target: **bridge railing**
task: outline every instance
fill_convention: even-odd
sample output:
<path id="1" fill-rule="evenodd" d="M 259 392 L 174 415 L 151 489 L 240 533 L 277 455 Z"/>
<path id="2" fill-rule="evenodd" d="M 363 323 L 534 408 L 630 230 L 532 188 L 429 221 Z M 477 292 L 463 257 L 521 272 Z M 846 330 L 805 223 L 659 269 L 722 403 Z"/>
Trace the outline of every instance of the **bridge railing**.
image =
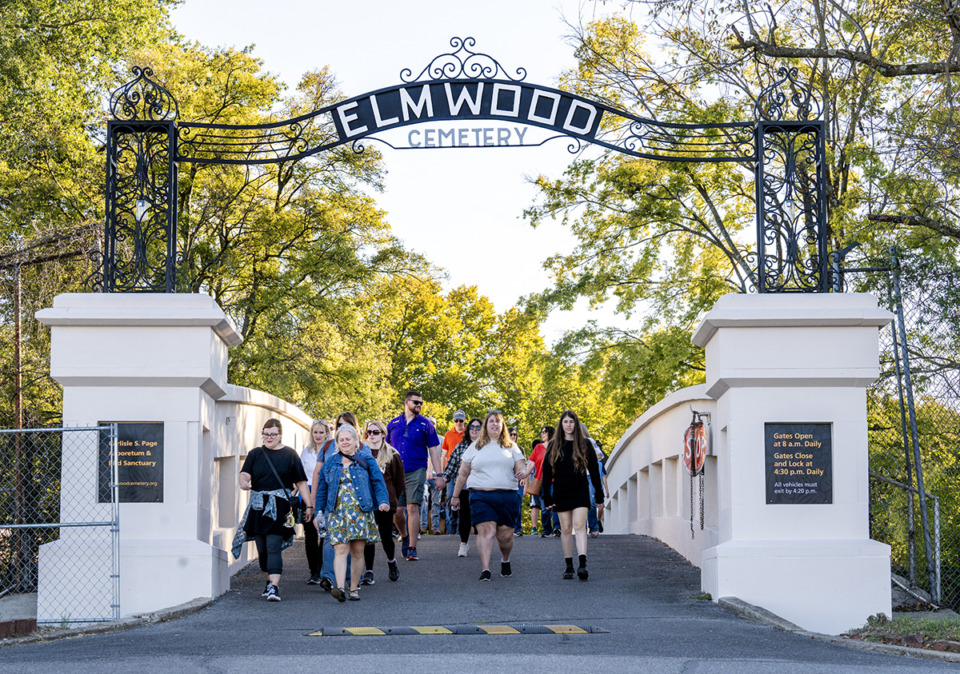
<path id="1" fill-rule="evenodd" d="M 647 535 L 658 539 L 676 550 L 696 566 L 700 567 L 702 550 L 718 544 L 717 515 L 718 509 L 716 443 L 722 439 L 710 423 L 717 402 L 707 396 L 705 385 L 697 385 L 672 393 L 646 411 L 622 436 L 607 461 L 607 469 L 610 498 L 607 504 L 607 532 Z M 684 434 L 691 422 L 693 410 L 700 413 L 706 425 L 708 444 L 702 479 L 690 476 L 683 462 Z"/>

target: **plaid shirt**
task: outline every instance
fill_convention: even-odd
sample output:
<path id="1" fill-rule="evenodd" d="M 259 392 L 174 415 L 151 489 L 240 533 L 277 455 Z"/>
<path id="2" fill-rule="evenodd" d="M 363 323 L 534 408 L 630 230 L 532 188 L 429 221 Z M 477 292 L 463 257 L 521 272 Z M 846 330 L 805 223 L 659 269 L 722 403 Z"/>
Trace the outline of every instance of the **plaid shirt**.
<path id="1" fill-rule="evenodd" d="M 468 436 L 458 444 L 451 453 L 443 474 L 444 478 L 451 487 L 451 493 L 460 470 L 462 455 L 472 443 Z"/>

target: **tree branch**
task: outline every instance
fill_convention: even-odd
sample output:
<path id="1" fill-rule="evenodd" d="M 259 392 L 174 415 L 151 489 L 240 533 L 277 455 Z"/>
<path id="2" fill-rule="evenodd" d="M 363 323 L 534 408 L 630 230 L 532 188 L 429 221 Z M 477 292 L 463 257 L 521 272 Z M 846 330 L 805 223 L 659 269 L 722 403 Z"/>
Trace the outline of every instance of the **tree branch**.
<path id="1" fill-rule="evenodd" d="M 867 219 L 872 222 L 898 224 L 902 224 L 908 226 L 921 226 L 935 231 L 943 235 L 960 239 L 960 228 L 948 225 L 938 220 L 921 216 L 910 215 L 904 216 L 881 214 L 868 214 Z"/>
<path id="2" fill-rule="evenodd" d="M 865 52 L 846 49 L 793 47 L 783 47 L 766 41 L 756 37 L 744 38 L 738 31 L 734 30 L 735 44 L 730 47 L 735 50 L 753 50 L 757 53 L 768 57 L 785 59 L 798 58 L 846 60 L 868 66 L 883 76 L 892 77 L 943 74 L 960 70 L 960 58 L 952 57 L 943 61 L 900 64 L 890 63 Z"/>

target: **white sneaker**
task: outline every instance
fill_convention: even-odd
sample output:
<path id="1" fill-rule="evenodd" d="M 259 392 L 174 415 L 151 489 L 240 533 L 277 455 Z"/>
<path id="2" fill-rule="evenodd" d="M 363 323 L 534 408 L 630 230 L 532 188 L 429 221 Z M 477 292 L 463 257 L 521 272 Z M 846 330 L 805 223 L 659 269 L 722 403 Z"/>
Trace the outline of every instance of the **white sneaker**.
<path id="1" fill-rule="evenodd" d="M 458 552 L 457 557 L 467 557 L 468 543 L 460 543 Z"/>

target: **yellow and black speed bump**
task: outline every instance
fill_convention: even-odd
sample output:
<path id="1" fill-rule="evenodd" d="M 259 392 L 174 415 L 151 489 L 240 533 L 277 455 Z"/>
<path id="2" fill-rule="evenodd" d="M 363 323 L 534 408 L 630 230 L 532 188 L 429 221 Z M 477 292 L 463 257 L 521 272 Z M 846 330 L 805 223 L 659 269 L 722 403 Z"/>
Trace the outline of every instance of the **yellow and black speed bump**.
<path id="1" fill-rule="evenodd" d="M 332 637 L 337 636 L 392 636 L 415 635 L 512 635 L 535 634 L 578 634 L 607 633 L 607 630 L 591 626 L 581 626 L 569 624 L 470 624 L 439 626 L 360 627 L 323 628 L 306 636 Z"/>

